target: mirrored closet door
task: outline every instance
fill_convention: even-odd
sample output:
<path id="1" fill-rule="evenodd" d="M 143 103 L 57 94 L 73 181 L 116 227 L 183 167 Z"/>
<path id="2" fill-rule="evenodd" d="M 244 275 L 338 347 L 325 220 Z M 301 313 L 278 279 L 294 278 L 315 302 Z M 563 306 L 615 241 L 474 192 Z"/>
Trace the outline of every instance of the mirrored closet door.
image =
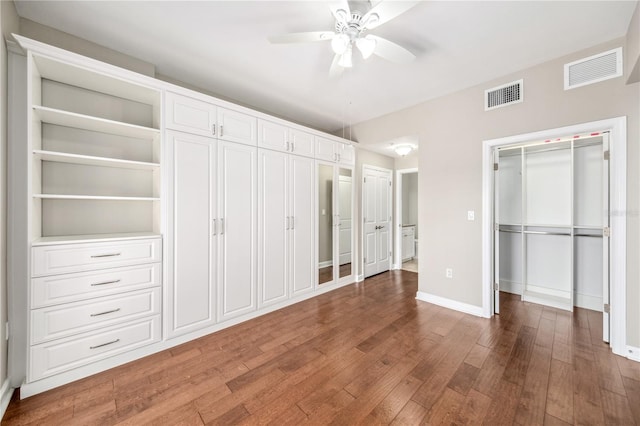
<path id="1" fill-rule="evenodd" d="M 574 306 L 600 311 L 608 300 L 608 164 L 608 133 L 579 135 L 570 138 L 499 148 L 495 150 L 495 271 L 500 290 L 521 295 L 522 300 L 572 311 Z"/>
<path id="2" fill-rule="evenodd" d="M 353 267 L 353 172 L 352 168 L 342 167 L 328 163 L 317 162 L 318 206 L 318 285 L 324 285 L 334 283 L 352 276 L 354 272 Z"/>

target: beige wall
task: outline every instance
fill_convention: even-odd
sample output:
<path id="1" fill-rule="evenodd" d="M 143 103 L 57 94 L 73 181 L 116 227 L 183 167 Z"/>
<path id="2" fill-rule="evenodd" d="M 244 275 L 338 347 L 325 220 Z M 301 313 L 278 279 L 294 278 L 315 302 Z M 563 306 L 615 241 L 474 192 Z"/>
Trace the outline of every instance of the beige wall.
<path id="1" fill-rule="evenodd" d="M 627 213 L 627 330 L 628 344 L 640 347 L 640 245 L 639 241 L 640 151 L 640 89 L 638 84 L 625 85 L 626 78 L 618 78 L 568 91 L 563 91 L 563 64 L 623 45 L 625 39 L 618 39 L 510 75 L 355 126 L 352 133 L 359 142 L 381 142 L 406 134 L 418 134 L 420 143 L 419 152 L 419 220 L 422 234 L 429 235 L 429 241 L 421 244 L 419 286 L 420 291 L 477 306 L 482 305 L 482 217 L 482 141 L 502 137 L 626 115 L 628 128 Z M 524 103 L 487 112 L 483 111 L 483 94 L 485 89 L 524 77 Z M 476 221 L 466 221 L 466 210 L 476 210 Z M 453 268 L 454 279 L 445 279 L 445 268 Z"/>
<path id="2" fill-rule="evenodd" d="M 399 157 L 395 159 L 395 169 L 398 170 L 407 169 L 418 168 L 419 162 L 419 153 L 414 153 L 404 157 Z"/>
<path id="3" fill-rule="evenodd" d="M 99 45 L 72 35 L 20 17 L 19 24 L 19 34 L 29 38 L 73 52 L 136 72 L 153 77 L 155 73 L 155 66 L 152 64 Z"/>
<path id="4" fill-rule="evenodd" d="M 7 185 L 7 111 L 7 50 L 4 40 L 10 34 L 18 31 L 19 21 L 13 2 L 9 1 L 0 1 L 0 33 L 4 37 L 1 44 L 0 61 L 0 176 L 0 386 L 7 377 L 7 348 L 5 330 L 5 324 L 7 320 L 6 242 Z"/>

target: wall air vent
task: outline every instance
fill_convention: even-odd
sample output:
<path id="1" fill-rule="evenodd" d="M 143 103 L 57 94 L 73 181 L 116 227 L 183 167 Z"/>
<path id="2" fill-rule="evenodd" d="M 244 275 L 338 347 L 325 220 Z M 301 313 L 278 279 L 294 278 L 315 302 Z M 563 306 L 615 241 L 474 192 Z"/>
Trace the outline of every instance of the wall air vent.
<path id="1" fill-rule="evenodd" d="M 614 49 L 576 61 L 564 65 L 564 89 L 567 90 L 618 77 L 622 76 L 623 72 L 622 53 L 622 47 Z"/>
<path id="2" fill-rule="evenodd" d="M 523 79 L 516 81 L 493 88 L 485 90 L 485 111 L 513 104 L 519 103 L 523 101 Z"/>

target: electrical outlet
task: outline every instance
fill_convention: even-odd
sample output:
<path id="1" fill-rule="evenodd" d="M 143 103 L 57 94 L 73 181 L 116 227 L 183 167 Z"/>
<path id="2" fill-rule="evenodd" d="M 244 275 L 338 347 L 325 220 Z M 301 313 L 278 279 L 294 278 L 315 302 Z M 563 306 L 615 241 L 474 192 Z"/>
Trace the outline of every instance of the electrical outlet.
<path id="1" fill-rule="evenodd" d="M 451 268 L 447 268 L 445 272 L 446 278 L 452 278 L 453 276 L 453 272 Z"/>
<path id="2" fill-rule="evenodd" d="M 474 221 L 475 219 L 475 214 L 474 210 L 470 210 L 466 213 L 468 213 L 468 217 L 467 215 L 468 221 Z"/>

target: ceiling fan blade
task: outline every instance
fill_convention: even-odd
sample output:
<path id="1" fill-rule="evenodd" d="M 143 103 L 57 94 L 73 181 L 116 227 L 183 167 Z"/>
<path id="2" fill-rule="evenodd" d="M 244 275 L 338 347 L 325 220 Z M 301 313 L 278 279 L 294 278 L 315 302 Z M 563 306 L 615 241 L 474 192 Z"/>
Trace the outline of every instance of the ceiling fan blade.
<path id="1" fill-rule="evenodd" d="M 419 1 L 382 1 L 375 6 L 363 16 L 362 21 L 366 23 L 365 27 L 368 29 L 373 29 L 395 18 L 413 7 L 419 3 Z"/>
<path id="2" fill-rule="evenodd" d="M 272 43 L 276 44 L 289 43 L 302 43 L 306 42 L 327 41 L 333 39 L 335 33 L 331 31 L 316 31 L 314 32 L 305 32 L 293 33 L 271 36 L 268 37 L 268 40 Z"/>
<path id="3" fill-rule="evenodd" d="M 372 35 L 368 35 L 368 37 L 375 40 L 376 44 L 374 54 L 390 61 L 398 63 L 407 63 L 411 62 L 415 59 L 415 55 L 403 47 L 386 39 Z"/>
<path id="4" fill-rule="evenodd" d="M 344 68 L 338 64 L 341 56 L 342 55 L 336 54 L 332 62 L 329 72 L 329 76 L 333 78 L 338 76 L 341 75 L 344 70 Z"/>
<path id="5" fill-rule="evenodd" d="M 347 0 L 335 0 L 329 4 L 329 7 L 333 16 L 334 16 L 337 21 L 344 23 L 348 22 L 351 16 L 349 4 Z M 343 15 L 342 12 L 338 12 L 342 10 L 344 13 Z"/>

